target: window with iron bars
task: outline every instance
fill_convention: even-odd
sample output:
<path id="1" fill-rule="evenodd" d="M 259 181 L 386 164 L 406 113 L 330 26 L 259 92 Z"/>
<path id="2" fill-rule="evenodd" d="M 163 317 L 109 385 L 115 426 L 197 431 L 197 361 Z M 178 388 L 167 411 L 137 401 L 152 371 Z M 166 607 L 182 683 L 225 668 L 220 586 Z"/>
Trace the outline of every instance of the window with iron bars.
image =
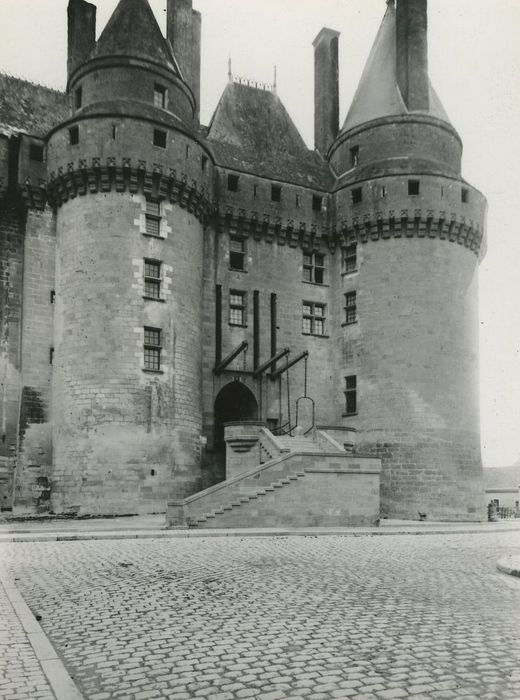
<path id="1" fill-rule="evenodd" d="M 303 281 L 312 282 L 318 284 L 323 284 L 325 275 L 325 255 L 318 253 L 308 252 L 303 254 Z"/>
<path id="2" fill-rule="evenodd" d="M 161 263 L 160 261 L 145 259 L 144 262 L 144 297 L 151 299 L 160 299 L 161 283 Z"/>
<path id="3" fill-rule="evenodd" d="M 357 377 L 354 375 L 345 377 L 345 411 L 347 415 L 354 415 L 357 411 Z"/>
<path id="4" fill-rule="evenodd" d="M 357 243 L 353 243 L 348 245 L 342 249 L 342 262 L 343 272 L 346 273 L 355 272 L 357 269 Z"/>
<path id="5" fill-rule="evenodd" d="M 246 244 L 244 238 L 230 235 L 229 240 L 229 262 L 230 268 L 234 270 L 245 271 L 246 267 Z"/>
<path id="6" fill-rule="evenodd" d="M 324 304 L 312 302 L 303 302 L 303 309 L 302 330 L 303 334 L 321 336 L 325 335 L 325 323 L 326 319 L 325 312 L 326 308 Z"/>
<path id="7" fill-rule="evenodd" d="M 345 293 L 345 324 L 351 324 L 357 322 L 356 296 L 356 291 Z"/>
<path id="8" fill-rule="evenodd" d="M 246 294 L 247 293 L 235 290 L 230 290 L 229 301 L 229 324 L 235 326 L 245 326 L 246 310 Z"/>
<path id="9" fill-rule="evenodd" d="M 160 223 L 161 221 L 160 204 L 159 200 L 147 197 L 146 200 L 146 234 L 151 236 L 160 237 Z"/>
<path id="10" fill-rule="evenodd" d="M 156 371 L 160 371 L 161 367 L 161 329 L 146 327 L 144 329 L 144 369 Z"/>

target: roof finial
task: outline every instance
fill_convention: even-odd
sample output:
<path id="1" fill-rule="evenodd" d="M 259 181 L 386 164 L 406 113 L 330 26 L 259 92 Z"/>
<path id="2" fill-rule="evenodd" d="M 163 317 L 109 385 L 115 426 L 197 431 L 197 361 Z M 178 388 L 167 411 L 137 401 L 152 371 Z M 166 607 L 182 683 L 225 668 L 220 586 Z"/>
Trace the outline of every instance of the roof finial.
<path id="1" fill-rule="evenodd" d="M 277 91 L 277 67 L 275 64 L 274 69 L 274 75 L 273 88 L 273 92 L 276 93 Z"/>
<path id="2" fill-rule="evenodd" d="M 229 56 L 228 61 L 228 82 L 232 82 L 232 63 L 231 56 Z"/>

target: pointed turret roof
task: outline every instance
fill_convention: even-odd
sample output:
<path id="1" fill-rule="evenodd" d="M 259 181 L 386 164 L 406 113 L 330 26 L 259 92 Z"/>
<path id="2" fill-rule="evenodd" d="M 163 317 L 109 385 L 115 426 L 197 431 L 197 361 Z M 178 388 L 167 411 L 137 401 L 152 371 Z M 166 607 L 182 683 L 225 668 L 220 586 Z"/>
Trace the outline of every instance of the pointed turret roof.
<path id="1" fill-rule="evenodd" d="M 221 97 L 209 126 L 208 137 L 218 163 L 226 167 L 249 171 L 261 176 L 290 181 L 309 186 L 325 187 L 333 177 L 329 167 L 315 152 L 308 149 L 290 116 L 278 96 L 273 92 L 244 84 L 229 82 Z"/>
<path id="2" fill-rule="evenodd" d="M 170 45 L 164 37 L 147 0 L 120 0 L 98 41 L 92 57 L 122 55 L 143 58 L 152 62 L 166 65 L 178 73 L 175 59 Z"/>
<path id="3" fill-rule="evenodd" d="M 363 123 L 386 116 L 405 115 L 409 113 L 399 89 L 397 79 L 396 12 L 394 3 L 390 2 L 380 27 L 342 130 L 343 133 Z M 449 123 L 449 118 L 430 82 L 430 103 L 429 110 L 425 113 Z"/>

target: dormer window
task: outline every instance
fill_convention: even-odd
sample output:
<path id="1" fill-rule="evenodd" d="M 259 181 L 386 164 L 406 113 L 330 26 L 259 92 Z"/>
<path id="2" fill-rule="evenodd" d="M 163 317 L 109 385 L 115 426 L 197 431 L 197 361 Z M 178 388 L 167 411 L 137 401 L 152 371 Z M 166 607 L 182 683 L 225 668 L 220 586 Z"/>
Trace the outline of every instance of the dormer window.
<path id="1" fill-rule="evenodd" d="M 163 86 L 156 83 L 154 86 L 154 106 L 160 108 L 166 108 L 167 98 L 167 89 Z"/>

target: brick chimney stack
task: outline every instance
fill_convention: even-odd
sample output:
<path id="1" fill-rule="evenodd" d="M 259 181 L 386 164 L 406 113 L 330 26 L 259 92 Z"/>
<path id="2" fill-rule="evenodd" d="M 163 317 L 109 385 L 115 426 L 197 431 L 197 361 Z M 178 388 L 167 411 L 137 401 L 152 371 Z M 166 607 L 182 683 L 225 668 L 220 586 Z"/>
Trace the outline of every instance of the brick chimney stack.
<path id="1" fill-rule="evenodd" d="M 338 134 L 339 130 L 339 71 L 338 54 L 339 32 L 328 28 L 323 28 L 313 42 L 315 59 L 314 91 L 315 97 L 315 147 L 324 157 Z"/>
<path id="2" fill-rule="evenodd" d="M 96 44 L 96 6 L 83 0 L 69 0 L 67 11 L 68 17 L 68 59 L 67 66 L 69 79 L 74 70 L 86 60 Z"/>
<path id="3" fill-rule="evenodd" d="M 397 46 L 397 81 L 404 101 L 409 111 L 429 111 L 428 45 L 427 36 L 427 0 L 397 0 L 397 30 L 396 34 Z"/>

